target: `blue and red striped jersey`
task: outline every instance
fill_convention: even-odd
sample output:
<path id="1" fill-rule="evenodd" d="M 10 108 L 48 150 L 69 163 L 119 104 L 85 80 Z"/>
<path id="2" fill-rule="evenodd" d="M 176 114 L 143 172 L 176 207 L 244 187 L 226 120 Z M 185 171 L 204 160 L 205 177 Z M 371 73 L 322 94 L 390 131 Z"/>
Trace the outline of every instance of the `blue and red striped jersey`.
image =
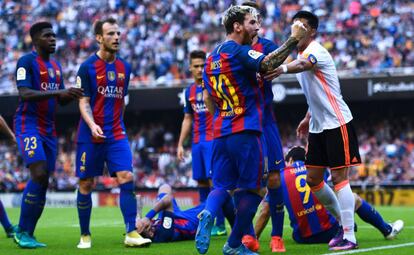
<path id="1" fill-rule="evenodd" d="M 184 113 L 193 115 L 193 121 L 192 125 L 193 133 L 193 143 L 196 143 L 213 140 L 213 117 L 208 111 L 203 99 L 203 89 L 201 85 L 193 83 L 185 90 L 185 96 Z"/>
<path id="2" fill-rule="evenodd" d="M 216 47 L 207 59 L 203 74 L 203 78 L 204 86 L 212 97 L 215 102 L 218 109 L 213 116 L 214 138 L 220 137 L 247 130 L 262 131 L 262 123 L 264 103 L 263 95 L 260 89 L 256 75 L 260 68 L 260 64 L 265 56 L 261 53 L 257 52 L 247 45 L 241 45 L 231 40 L 223 43 Z"/>
<path id="3" fill-rule="evenodd" d="M 34 51 L 23 56 L 18 60 L 16 70 L 16 82 L 18 88 L 25 87 L 30 89 L 44 92 L 54 90 L 64 89 L 64 84 L 62 75 L 63 73 L 59 62 L 52 58 L 48 61 L 44 60 Z M 16 135 L 25 134 L 37 134 L 51 136 L 56 136 L 55 123 L 55 114 L 57 102 L 57 97 L 47 99 L 38 101 L 25 101 L 19 98 L 19 102 L 14 119 L 14 128 Z"/>
<path id="4" fill-rule="evenodd" d="M 272 82 L 270 81 L 263 80 L 259 78 L 258 77 L 260 86 L 262 89 L 263 94 L 264 92 L 265 104 L 263 120 L 263 125 L 271 124 L 272 123 L 276 121 L 275 117 L 274 116 L 272 105 L 273 99 Z M 253 45 L 252 46 L 253 49 L 264 54 L 265 55 L 267 55 L 278 48 L 278 47 L 273 41 L 260 37 L 258 37 L 258 41 Z"/>
<path id="5" fill-rule="evenodd" d="M 283 191 L 283 200 L 289 214 L 290 224 L 294 231 L 302 237 L 305 238 L 327 230 L 331 228 L 336 223 L 336 219 L 331 215 L 312 193 L 306 182 L 306 168 L 303 161 L 295 161 L 292 166 L 286 168 L 282 171 L 281 176 Z"/>
<path id="6" fill-rule="evenodd" d="M 94 143 L 111 142 L 117 140 L 125 139 L 127 136 L 123 118 L 124 98 L 127 94 L 131 70 L 129 64 L 119 57 L 112 63 L 108 63 L 101 59 L 95 53 L 79 67 L 76 84 L 84 89 L 84 96 L 90 97 L 90 104 L 95 123 L 101 127 L 106 138 L 104 139 L 97 139 L 92 137 L 90 129 L 81 116 L 79 123 L 77 141 L 81 143 L 93 142 Z"/>

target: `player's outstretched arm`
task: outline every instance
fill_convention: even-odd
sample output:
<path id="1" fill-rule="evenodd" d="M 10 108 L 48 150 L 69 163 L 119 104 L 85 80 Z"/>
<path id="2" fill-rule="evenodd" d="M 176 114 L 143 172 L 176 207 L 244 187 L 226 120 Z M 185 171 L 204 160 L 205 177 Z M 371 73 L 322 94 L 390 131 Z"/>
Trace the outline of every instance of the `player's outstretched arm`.
<path id="1" fill-rule="evenodd" d="M 61 92 L 58 96 L 58 103 L 61 105 L 65 105 L 76 99 L 78 99 L 82 97 L 83 95 L 83 88 L 79 88 L 71 87 L 72 88 L 61 90 L 59 91 Z"/>
<path id="2" fill-rule="evenodd" d="M 293 61 L 287 64 L 284 64 L 276 68 L 276 69 L 265 74 L 264 79 L 268 80 L 272 80 L 278 77 L 284 73 L 298 73 L 306 71 L 311 69 L 315 66 L 307 59 L 302 58 Z"/>
<path id="3" fill-rule="evenodd" d="M 100 126 L 95 123 L 93 116 L 92 110 L 90 106 L 90 98 L 88 97 L 83 97 L 79 99 L 79 107 L 81 114 L 82 117 L 87 124 L 91 130 L 92 136 L 96 138 L 105 138 L 104 134 Z"/>
<path id="4" fill-rule="evenodd" d="M 59 100 L 62 97 L 66 97 L 71 99 L 80 98 L 83 94 L 83 90 L 79 88 L 73 88 L 61 90 L 42 91 L 36 90 L 35 90 L 25 87 L 20 87 L 18 88 L 19 96 L 25 101 L 40 101 L 55 97 Z"/>
<path id="5" fill-rule="evenodd" d="M 138 220 L 136 224 L 137 226 L 137 232 L 141 234 L 144 230 L 148 230 L 151 226 L 151 219 L 157 215 L 160 211 L 167 210 L 172 210 L 172 202 L 173 196 L 172 194 L 168 194 L 163 197 L 163 198 L 156 202 L 156 203 L 152 209 L 148 212 L 144 218 Z"/>
<path id="6" fill-rule="evenodd" d="M 0 132 L 1 132 L 7 136 L 10 141 L 14 144 L 16 144 L 16 139 L 14 134 L 7 124 L 3 117 L 0 114 Z"/>
<path id="7" fill-rule="evenodd" d="M 273 70 L 282 64 L 289 55 L 296 47 L 300 40 L 304 37 L 307 30 L 304 26 L 300 21 L 296 21 L 291 28 L 291 35 L 288 40 L 283 43 L 281 47 L 270 53 L 265 57 L 261 63 L 260 68 L 260 72 L 266 73 Z"/>
<path id="8" fill-rule="evenodd" d="M 193 118 L 191 114 L 187 113 L 185 113 L 184 118 L 182 122 L 181 128 L 180 135 L 177 148 L 177 158 L 180 160 L 184 160 L 184 151 L 183 144 L 186 138 L 190 135 L 192 127 Z"/>

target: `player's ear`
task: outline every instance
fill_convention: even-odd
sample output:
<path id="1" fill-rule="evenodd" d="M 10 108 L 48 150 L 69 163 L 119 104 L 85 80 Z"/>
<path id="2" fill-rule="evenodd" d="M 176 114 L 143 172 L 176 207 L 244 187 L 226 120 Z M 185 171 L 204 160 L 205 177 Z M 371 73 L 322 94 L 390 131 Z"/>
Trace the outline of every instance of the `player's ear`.
<path id="1" fill-rule="evenodd" d="M 97 42 L 100 44 L 101 44 L 103 39 L 102 35 L 98 34 L 95 36 Z"/>
<path id="2" fill-rule="evenodd" d="M 240 32 L 241 30 L 241 24 L 238 22 L 234 22 L 233 25 L 233 30 L 236 32 Z"/>
<path id="3" fill-rule="evenodd" d="M 317 30 L 313 28 L 311 30 L 311 37 L 316 37 Z"/>

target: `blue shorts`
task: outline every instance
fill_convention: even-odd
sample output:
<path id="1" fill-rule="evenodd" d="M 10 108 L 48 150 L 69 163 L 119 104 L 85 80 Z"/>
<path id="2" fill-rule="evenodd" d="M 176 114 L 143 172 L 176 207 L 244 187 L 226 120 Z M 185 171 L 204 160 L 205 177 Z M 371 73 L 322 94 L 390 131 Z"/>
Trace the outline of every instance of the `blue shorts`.
<path id="1" fill-rule="evenodd" d="M 340 227 L 337 223 L 331 227 L 331 228 L 327 230 L 311 236 L 305 238 L 300 236 L 300 234 L 295 231 L 292 233 L 292 237 L 297 243 L 306 244 L 326 243 L 330 243 L 328 242 L 335 236 L 338 231 Z"/>
<path id="2" fill-rule="evenodd" d="M 76 176 L 82 179 L 103 175 L 104 164 L 105 162 L 111 176 L 116 176 L 116 172 L 123 171 L 132 171 L 132 156 L 127 138 L 109 143 L 77 143 L 76 168 Z"/>
<path id="3" fill-rule="evenodd" d="M 273 171 L 279 171 L 284 168 L 285 168 L 285 165 L 283 153 L 283 149 L 280 137 L 278 128 L 276 124 L 277 123 L 272 123 L 265 125 L 263 129 L 263 132 L 265 139 L 267 151 L 268 165 L 268 169 L 270 172 Z"/>
<path id="4" fill-rule="evenodd" d="M 18 136 L 17 135 L 16 139 L 18 146 L 20 152 L 22 156 L 25 163 L 26 167 L 28 167 L 33 163 L 41 161 L 46 161 L 47 169 L 49 173 L 54 171 L 55 169 L 57 154 L 57 138 L 53 136 L 45 136 L 37 134 L 22 134 Z"/>
<path id="5" fill-rule="evenodd" d="M 256 189 L 264 187 L 265 180 L 263 174 L 264 167 L 263 144 L 260 133 L 252 131 L 246 131 L 218 138 L 213 141 L 212 169 L 213 173 L 213 187 L 216 188 L 228 190 L 232 190 L 237 188 L 250 189 Z"/>
<path id="6" fill-rule="evenodd" d="M 193 179 L 198 181 L 199 180 L 206 180 L 211 178 L 211 166 L 212 146 L 213 142 L 211 141 L 207 141 L 209 142 L 200 142 L 195 144 L 194 142 L 192 145 L 192 167 Z"/>

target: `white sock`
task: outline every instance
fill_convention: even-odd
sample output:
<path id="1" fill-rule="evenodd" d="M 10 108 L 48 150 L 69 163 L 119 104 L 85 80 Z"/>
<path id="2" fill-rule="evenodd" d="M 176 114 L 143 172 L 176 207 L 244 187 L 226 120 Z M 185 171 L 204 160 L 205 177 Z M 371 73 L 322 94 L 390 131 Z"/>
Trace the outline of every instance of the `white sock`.
<path id="1" fill-rule="evenodd" d="M 356 243 L 356 239 L 354 231 L 354 217 L 355 199 L 348 181 L 343 182 L 344 185 L 339 184 L 340 187 L 336 190 L 340 207 L 341 218 L 342 220 L 342 224 L 344 232 L 344 238 L 351 242 Z"/>
<path id="2" fill-rule="evenodd" d="M 317 186 L 312 188 L 312 192 L 330 213 L 336 218 L 340 225 L 341 225 L 341 220 L 340 207 L 337 196 L 336 196 L 334 192 L 326 183 L 323 182 Z M 319 187 L 322 186 L 322 188 Z"/>

